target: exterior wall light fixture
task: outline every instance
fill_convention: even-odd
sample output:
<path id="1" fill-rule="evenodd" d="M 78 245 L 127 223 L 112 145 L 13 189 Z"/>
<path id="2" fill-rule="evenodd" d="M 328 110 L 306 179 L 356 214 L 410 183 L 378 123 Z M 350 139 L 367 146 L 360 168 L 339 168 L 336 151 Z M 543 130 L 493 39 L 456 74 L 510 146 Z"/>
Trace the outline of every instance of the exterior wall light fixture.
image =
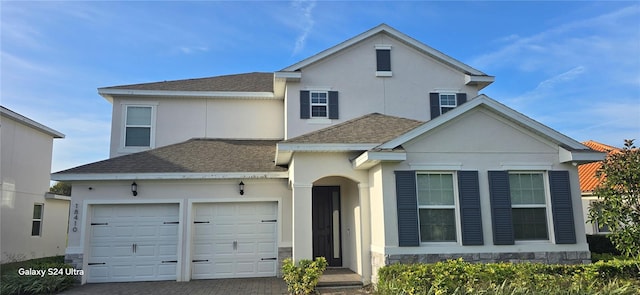
<path id="1" fill-rule="evenodd" d="M 137 196 L 138 194 L 137 189 L 137 185 L 135 181 L 131 184 L 131 191 L 133 195 L 133 196 Z"/>
<path id="2" fill-rule="evenodd" d="M 242 181 L 239 184 L 239 191 L 240 195 L 244 195 L 244 191 L 245 185 Z"/>

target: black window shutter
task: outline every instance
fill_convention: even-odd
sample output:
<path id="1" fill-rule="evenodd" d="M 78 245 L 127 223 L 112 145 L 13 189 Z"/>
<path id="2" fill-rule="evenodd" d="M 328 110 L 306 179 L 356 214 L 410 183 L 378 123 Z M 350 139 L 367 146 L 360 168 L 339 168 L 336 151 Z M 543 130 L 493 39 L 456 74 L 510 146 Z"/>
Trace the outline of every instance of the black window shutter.
<path id="1" fill-rule="evenodd" d="M 338 92 L 336 91 L 330 91 L 328 92 L 329 98 L 328 102 L 329 114 L 329 119 L 338 119 L 339 117 L 339 109 L 338 96 Z"/>
<path id="2" fill-rule="evenodd" d="M 457 106 L 459 106 L 465 103 L 466 103 L 467 99 L 467 94 L 465 93 L 458 93 L 457 92 L 456 97 Z"/>
<path id="3" fill-rule="evenodd" d="M 461 218 L 462 240 L 462 245 L 483 245 L 483 234 L 480 199 L 478 171 L 458 171 L 458 182 Z"/>
<path id="4" fill-rule="evenodd" d="M 430 113 L 431 119 L 433 119 L 439 116 L 441 111 L 440 110 L 440 102 L 439 93 L 431 93 L 429 94 L 430 102 Z"/>
<path id="5" fill-rule="evenodd" d="M 301 90 L 300 93 L 300 118 L 303 119 L 309 119 L 310 117 L 310 92 L 305 90 Z"/>
<path id="6" fill-rule="evenodd" d="M 391 71 L 390 56 L 390 50 L 388 49 L 377 49 L 376 51 L 377 63 L 377 71 Z"/>
<path id="7" fill-rule="evenodd" d="M 417 207 L 416 176 L 415 171 L 395 171 L 396 183 L 396 196 L 397 204 L 398 228 L 399 246 L 419 246 L 418 211 Z"/>
<path id="8" fill-rule="evenodd" d="M 553 222 L 554 226 L 555 238 L 557 244 L 576 244 L 576 239 L 572 203 L 570 181 L 568 171 L 549 171 L 549 178 L 551 197 Z"/>
<path id="9" fill-rule="evenodd" d="M 490 197 L 492 217 L 493 241 L 495 245 L 512 245 L 515 243 L 513 226 L 512 221 L 512 213 L 509 180 L 509 175 L 507 171 L 488 171 Z"/>

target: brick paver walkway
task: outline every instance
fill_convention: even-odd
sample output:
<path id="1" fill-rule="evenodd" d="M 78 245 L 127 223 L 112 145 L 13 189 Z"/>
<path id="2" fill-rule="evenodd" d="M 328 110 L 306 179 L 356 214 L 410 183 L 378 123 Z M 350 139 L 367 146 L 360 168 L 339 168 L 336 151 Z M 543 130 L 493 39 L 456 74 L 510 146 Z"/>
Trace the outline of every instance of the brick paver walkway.
<path id="1" fill-rule="evenodd" d="M 102 283 L 88 284 L 74 287 L 59 294 L 70 295 L 169 295 L 177 294 L 210 295 L 278 295 L 287 294 L 286 285 L 282 279 L 278 278 L 249 278 L 245 279 L 227 279 L 205 280 L 195 280 L 188 282 L 162 281 L 158 282 L 138 282 L 116 283 Z M 346 295 L 369 294 L 365 289 L 357 288 L 351 289 L 321 289 L 319 294 L 330 295 Z"/>

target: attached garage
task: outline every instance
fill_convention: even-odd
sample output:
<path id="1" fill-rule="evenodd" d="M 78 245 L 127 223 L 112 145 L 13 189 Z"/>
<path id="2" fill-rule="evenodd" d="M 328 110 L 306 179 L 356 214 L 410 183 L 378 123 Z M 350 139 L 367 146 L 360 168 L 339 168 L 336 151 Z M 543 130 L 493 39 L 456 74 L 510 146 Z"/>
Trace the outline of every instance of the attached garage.
<path id="1" fill-rule="evenodd" d="M 194 204 L 192 230 L 193 234 L 191 275 L 191 279 L 235 278 L 244 277 L 270 277 L 276 275 L 277 261 L 277 202 L 244 202 L 242 203 L 204 203 Z"/>
<path id="2" fill-rule="evenodd" d="M 90 207 L 91 212 L 87 278 L 87 282 L 114 282 L 176 280 L 178 260 L 179 204 L 119 204 L 117 205 L 94 205 Z"/>

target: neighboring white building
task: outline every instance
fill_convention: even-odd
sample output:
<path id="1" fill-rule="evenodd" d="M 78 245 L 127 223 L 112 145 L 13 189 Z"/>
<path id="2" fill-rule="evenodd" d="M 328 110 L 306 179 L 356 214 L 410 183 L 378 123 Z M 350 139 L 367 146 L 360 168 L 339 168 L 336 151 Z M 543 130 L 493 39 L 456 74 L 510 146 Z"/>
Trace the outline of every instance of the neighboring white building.
<path id="1" fill-rule="evenodd" d="M 52 155 L 53 139 L 64 138 L 63 134 L 3 107 L 0 107 L 1 122 L 0 127 L 0 144 L 1 160 L 0 164 L 2 188 L 0 249 L 2 263 L 64 254 L 67 244 L 67 233 L 70 198 L 46 193 L 49 191 Z"/>
<path id="2" fill-rule="evenodd" d="M 458 61 L 384 24 L 297 63 L 273 73 L 255 73 L 100 88 L 99 93 L 113 104 L 110 158 L 53 174 L 53 179 L 73 182 L 72 207 L 79 210 L 71 215 L 67 258 L 85 271 L 84 282 L 163 280 L 276 276 L 283 258 L 304 259 L 325 256 L 331 266 L 348 268 L 361 275 L 364 283 L 375 281 L 379 267 L 396 262 L 430 262 L 460 257 L 473 261 L 535 261 L 559 263 L 579 263 L 589 260 L 576 164 L 600 160 L 605 156 L 477 92 L 493 82 L 494 78 Z"/>

